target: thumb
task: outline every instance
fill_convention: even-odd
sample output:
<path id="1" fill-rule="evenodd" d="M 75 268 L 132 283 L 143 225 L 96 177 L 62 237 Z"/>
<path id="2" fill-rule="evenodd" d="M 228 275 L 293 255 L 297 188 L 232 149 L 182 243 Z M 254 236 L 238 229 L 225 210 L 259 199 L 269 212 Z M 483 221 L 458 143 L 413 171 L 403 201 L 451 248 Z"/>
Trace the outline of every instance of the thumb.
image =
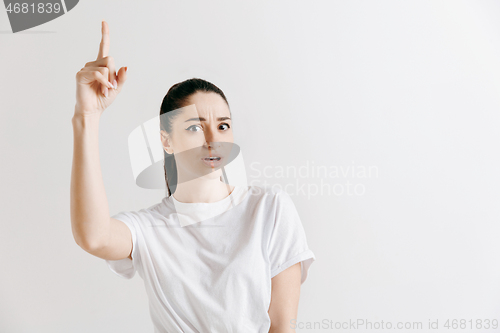
<path id="1" fill-rule="evenodd" d="M 120 91 L 124 84 L 127 78 L 127 67 L 121 67 L 118 72 L 117 75 L 117 90 Z"/>

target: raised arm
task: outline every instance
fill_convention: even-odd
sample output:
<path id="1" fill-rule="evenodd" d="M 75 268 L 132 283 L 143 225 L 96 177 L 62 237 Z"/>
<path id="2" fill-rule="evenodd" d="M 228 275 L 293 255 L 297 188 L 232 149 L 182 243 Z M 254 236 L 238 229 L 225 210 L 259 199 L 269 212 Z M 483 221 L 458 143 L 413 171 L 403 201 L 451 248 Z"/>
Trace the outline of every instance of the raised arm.
<path id="1" fill-rule="evenodd" d="M 99 156 L 98 134 L 100 117 L 103 112 L 113 101 L 121 90 L 126 80 L 126 67 L 122 67 L 116 74 L 113 58 L 108 56 L 109 44 L 109 29 L 107 23 L 102 21 L 102 38 L 97 59 L 86 64 L 76 75 L 77 86 L 75 111 L 72 121 L 74 133 L 74 147 L 70 195 L 72 233 L 76 243 L 85 250 L 95 255 L 109 259 L 118 259 L 127 257 L 131 249 L 130 232 L 124 223 L 110 218 L 108 203 L 102 178 Z"/>

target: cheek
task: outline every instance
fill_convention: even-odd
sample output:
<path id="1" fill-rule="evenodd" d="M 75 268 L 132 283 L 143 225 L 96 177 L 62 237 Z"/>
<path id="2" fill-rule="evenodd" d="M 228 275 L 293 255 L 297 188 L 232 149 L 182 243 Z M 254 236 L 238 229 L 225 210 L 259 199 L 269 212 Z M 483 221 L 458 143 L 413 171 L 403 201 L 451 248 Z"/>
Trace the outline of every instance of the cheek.
<path id="1" fill-rule="evenodd" d="M 195 148 L 201 147 L 204 143 L 204 137 L 203 133 L 195 133 L 197 132 L 191 133 L 185 130 L 185 133 L 177 133 L 177 135 L 173 137 L 173 144 L 175 151 L 180 152 L 189 150 Z"/>

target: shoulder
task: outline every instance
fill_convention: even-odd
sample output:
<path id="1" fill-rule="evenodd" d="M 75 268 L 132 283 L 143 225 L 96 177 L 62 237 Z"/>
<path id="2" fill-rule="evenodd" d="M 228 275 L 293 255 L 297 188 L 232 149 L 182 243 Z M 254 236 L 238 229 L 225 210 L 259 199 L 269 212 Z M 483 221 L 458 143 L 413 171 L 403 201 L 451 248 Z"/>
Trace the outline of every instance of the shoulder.
<path id="1" fill-rule="evenodd" d="M 167 197 L 160 202 L 150 206 L 146 208 L 143 208 L 138 210 L 122 211 L 112 217 L 119 219 L 123 221 L 132 223 L 133 224 L 137 224 L 137 226 L 142 226 L 146 224 L 154 222 L 157 219 L 162 216 L 163 212 L 165 208 Z"/>
<path id="2" fill-rule="evenodd" d="M 253 195 L 254 200 L 258 200 L 266 202 L 267 204 L 275 206 L 281 202 L 285 202 L 288 203 L 293 202 L 288 193 L 283 189 L 279 186 L 272 186 L 266 185 L 268 186 L 249 186 L 250 191 L 250 195 Z"/>

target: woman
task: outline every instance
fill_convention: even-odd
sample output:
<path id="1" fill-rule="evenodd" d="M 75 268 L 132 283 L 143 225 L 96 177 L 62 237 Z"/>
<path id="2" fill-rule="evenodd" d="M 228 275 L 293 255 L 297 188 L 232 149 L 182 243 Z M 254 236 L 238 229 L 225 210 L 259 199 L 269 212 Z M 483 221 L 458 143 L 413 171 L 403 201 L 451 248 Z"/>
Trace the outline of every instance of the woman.
<path id="1" fill-rule="evenodd" d="M 233 145 L 231 114 L 227 100 L 222 91 L 214 85 L 201 79 L 190 79 L 172 86 L 163 100 L 160 113 L 160 137 L 165 153 L 165 178 L 169 194 L 160 203 L 136 212 L 122 212 L 110 217 L 99 164 L 98 143 L 98 128 L 100 116 L 121 91 L 126 80 L 127 67 L 121 67 L 116 74 L 113 58 L 108 56 L 109 44 L 109 31 L 107 23 L 102 21 L 102 39 L 97 60 L 86 64 L 76 75 L 77 89 L 75 113 L 72 119 L 74 131 L 74 153 L 71 188 L 71 215 L 73 235 L 78 245 L 88 252 L 105 260 L 111 269 L 120 276 L 130 279 L 138 272 L 144 281 L 149 300 L 151 315 L 156 332 L 293 332 L 292 325 L 297 317 L 300 286 L 306 279 L 309 267 L 315 259 L 313 252 L 308 248 L 303 228 L 292 200 L 285 191 L 253 186 L 235 186 L 221 182 L 222 166 L 227 164 Z"/>

